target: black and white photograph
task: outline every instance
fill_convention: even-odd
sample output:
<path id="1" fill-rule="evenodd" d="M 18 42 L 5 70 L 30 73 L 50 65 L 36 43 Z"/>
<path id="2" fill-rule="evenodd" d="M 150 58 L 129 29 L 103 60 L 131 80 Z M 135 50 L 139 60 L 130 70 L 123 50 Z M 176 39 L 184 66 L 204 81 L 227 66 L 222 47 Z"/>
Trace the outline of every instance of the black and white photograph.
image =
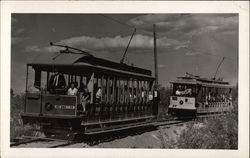
<path id="1" fill-rule="evenodd" d="M 57 146 L 125 148 L 192 148 L 237 149 L 237 141 L 238 130 L 237 122 L 238 46 L 238 14 L 72 14 L 12 14 L 11 75 L 11 141 L 20 136 L 29 134 L 28 140 L 21 144 L 19 140 L 10 146 L 25 147 L 46 147 Z M 208 137 L 211 141 L 205 141 Z M 33 131 L 33 127 L 38 129 Z M 37 137 L 42 139 L 37 141 Z M 82 138 L 83 142 L 78 142 Z"/>
<path id="2" fill-rule="evenodd" d="M 240 67 L 239 59 L 241 55 L 240 40 L 239 36 L 240 32 L 240 14 L 236 12 L 213 13 L 194 13 L 190 12 L 166 13 L 151 12 L 139 13 L 131 12 L 119 13 L 71 13 L 11 12 L 10 17 L 10 72 L 9 91 L 9 148 L 18 150 L 31 148 L 42 149 L 53 148 L 66 149 L 142 149 L 147 150 L 160 149 L 164 150 L 175 149 L 177 153 L 179 149 L 196 149 L 224 151 L 240 151 L 239 144 L 242 140 L 239 136 L 239 128 L 240 106 L 248 106 L 239 100 L 239 85 L 242 84 L 239 79 Z"/>

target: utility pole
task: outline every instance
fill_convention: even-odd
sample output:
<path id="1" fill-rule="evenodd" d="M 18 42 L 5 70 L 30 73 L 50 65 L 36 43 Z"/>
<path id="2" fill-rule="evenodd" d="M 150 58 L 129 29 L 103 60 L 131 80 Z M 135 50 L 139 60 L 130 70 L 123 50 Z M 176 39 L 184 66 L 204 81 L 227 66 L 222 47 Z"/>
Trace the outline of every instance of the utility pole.
<path id="1" fill-rule="evenodd" d="M 154 23 L 153 27 L 154 37 L 154 60 L 155 74 L 155 80 L 156 78 L 155 84 L 158 85 L 158 70 L 157 55 L 157 51 L 156 36 L 156 26 Z"/>

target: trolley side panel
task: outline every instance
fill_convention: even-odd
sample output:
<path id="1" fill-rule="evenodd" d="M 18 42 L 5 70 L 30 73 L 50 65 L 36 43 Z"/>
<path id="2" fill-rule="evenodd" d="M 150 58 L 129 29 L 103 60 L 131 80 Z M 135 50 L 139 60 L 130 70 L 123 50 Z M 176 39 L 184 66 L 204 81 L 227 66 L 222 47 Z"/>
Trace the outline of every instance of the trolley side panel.
<path id="1" fill-rule="evenodd" d="M 39 114 L 40 112 L 41 97 L 40 93 L 33 93 L 27 92 L 26 97 L 26 106 L 25 113 L 32 114 Z"/>
<path id="2" fill-rule="evenodd" d="M 46 115 L 61 116 L 67 115 L 73 116 L 71 115 L 75 116 L 76 115 L 77 105 L 77 97 L 75 96 L 57 95 L 44 95 L 42 101 L 42 113 L 45 117 Z"/>

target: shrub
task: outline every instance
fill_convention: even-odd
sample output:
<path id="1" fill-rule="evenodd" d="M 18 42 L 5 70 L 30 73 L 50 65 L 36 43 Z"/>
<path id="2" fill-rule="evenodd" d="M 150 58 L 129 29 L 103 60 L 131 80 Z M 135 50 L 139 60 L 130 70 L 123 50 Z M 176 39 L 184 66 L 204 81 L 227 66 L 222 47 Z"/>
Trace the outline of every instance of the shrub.
<path id="1" fill-rule="evenodd" d="M 11 106 L 10 123 L 10 139 L 12 140 L 23 135 L 27 135 L 32 136 L 36 135 L 36 131 L 35 133 L 32 129 L 33 127 L 29 125 L 27 125 L 23 126 L 23 123 L 21 117 L 21 113 L 23 112 L 25 100 L 25 95 L 23 94 L 14 95 L 14 93 L 11 93 Z"/>
<path id="2" fill-rule="evenodd" d="M 198 122 L 202 124 L 202 126 L 197 126 L 197 122 L 187 125 L 187 129 L 182 132 L 177 140 L 177 147 L 179 148 L 190 149 L 237 149 L 238 147 L 238 107 L 235 105 L 233 110 L 230 112 L 220 117 L 211 119 L 210 119 L 205 120 Z"/>
<path id="3" fill-rule="evenodd" d="M 171 88 L 167 87 L 163 87 L 159 86 L 159 89 L 161 101 L 159 105 L 159 119 L 161 119 L 165 118 L 168 112 L 168 107 L 170 103 L 170 98 L 172 90 Z"/>

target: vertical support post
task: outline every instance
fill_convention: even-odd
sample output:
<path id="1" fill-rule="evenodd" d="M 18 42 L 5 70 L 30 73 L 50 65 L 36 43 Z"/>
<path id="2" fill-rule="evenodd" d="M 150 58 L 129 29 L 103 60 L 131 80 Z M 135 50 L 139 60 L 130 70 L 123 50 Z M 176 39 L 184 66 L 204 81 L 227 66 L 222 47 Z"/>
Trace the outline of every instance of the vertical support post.
<path id="1" fill-rule="evenodd" d="M 123 80 L 122 91 L 122 104 L 126 103 L 125 102 L 125 80 Z"/>
<path id="2" fill-rule="evenodd" d="M 24 112 L 26 112 L 26 105 L 27 95 L 28 89 L 27 91 L 28 87 L 28 73 L 29 67 L 27 64 L 26 71 L 26 81 L 25 94 L 25 101 L 24 108 Z"/>
<path id="3" fill-rule="evenodd" d="M 118 84 L 117 85 L 117 90 L 118 92 L 117 95 L 118 93 L 117 100 L 118 105 L 120 102 L 120 90 L 121 92 L 120 87 L 120 78 L 117 79 Z"/>
<path id="4" fill-rule="evenodd" d="M 95 73 L 93 71 L 93 73 L 89 75 L 91 76 L 87 76 L 91 78 L 88 79 L 88 85 L 87 85 L 89 92 L 90 90 L 91 95 L 90 100 L 90 104 L 93 104 L 94 102 L 94 87 Z"/>
<path id="5" fill-rule="evenodd" d="M 116 78 L 114 77 L 112 81 L 112 103 L 114 104 L 115 103 L 116 93 L 116 88 L 115 90 L 116 84 Z"/>
<path id="6" fill-rule="evenodd" d="M 139 91 L 139 80 L 138 79 L 135 81 L 136 85 L 136 101 L 138 107 L 138 103 L 139 97 L 138 98 Z"/>
<path id="7" fill-rule="evenodd" d="M 156 36 L 156 26 L 154 23 L 153 27 L 154 33 L 154 58 L 155 72 L 155 81 L 156 79 L 155 84 L 158 85 L 158 70 L 157 55 L 157 51 Z"/>
<path id="8" fill-rule="evenodd" d="M 132 92 L 131 90 L 132 95 L 132 99 L 134 104 L 134 80 L 132 78 L 131 82 L 131 86 Z"/>
<path id="9" fill-rule="evenodd" d="M 131 83 L 132 81 L 131 89 L 132 87 L 132 94 L 130 99 L 132 99 L 132 107 L 131 108 L 133 112 L 134 110 L 134 104 L 135 106 L 134 101 L 134 80 L 132 79 Z"/>
<path id="10" fill-rule="evenodd" d="M 70 85 L 71 80 L 70 79 L 70 75 L 68 73 L 68 85 Z"/>
<path id="11" fill-rule="evenodd" d="M 101 92 L 102 90 L 101 98 L 101 103 L 103 103 L 103 91 L 104 93 L 103 88 L 104 90 L 103 85 L 104 75 L 102 75 L 101 80 Z"/>
<path id="12" fill-rule="evenodd" d="M 106 95 L 107 93 L 106 98 L 107 103 L 110 103 L 110 98 L 109 100 L 110 92 L 110 77 L 108 76 L 106 81 L 106 85 L 107 89 L 106 88 L 107 92 Z"/>
<path id="13" fill-rule="evenodd" d="M 138 85 L 139 89 L 138 95 L 139 99 L 139 103 L 141 103 L 142 99 L 142 90 L 141 92 L 142 83 L 139 79 L 138 81 Z"/>
<path id="14" fill-rule="evenodd" d="M 46 87 L 47 92 L 49 88 L 49 77 L 50 73 L 51 72 L 47 71 L 47 74 Z"/>

